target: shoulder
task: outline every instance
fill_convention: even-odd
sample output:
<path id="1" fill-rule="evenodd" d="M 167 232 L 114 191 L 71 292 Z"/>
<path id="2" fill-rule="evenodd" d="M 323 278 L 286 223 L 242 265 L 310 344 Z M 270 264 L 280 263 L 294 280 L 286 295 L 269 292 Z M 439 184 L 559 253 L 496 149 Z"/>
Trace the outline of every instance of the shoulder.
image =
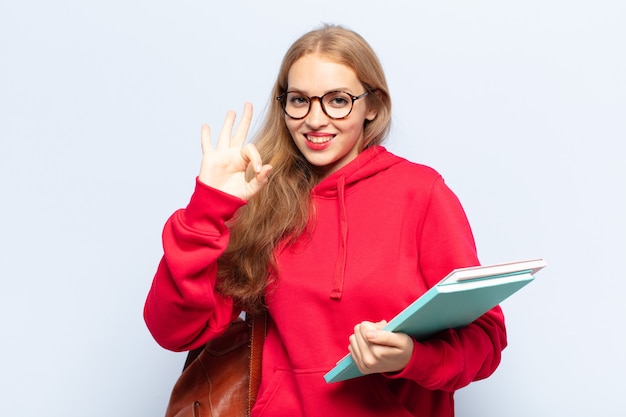
<path id="1" fill-rule="evenodd" d="M 432 167 L 419 163 L 411 161 L 403 157 L 397 155 L 389 151 L 385 150 L 383 151 L 389 156 L 387 157 L 396 161 L 396 163 L 390 165 L 388 171 L 389 175 L 395 176 L 399 179 L 403 179 L 413 181 L 417 181 L 431 183 L 442 181 L 442 176 L 437 170 Z"/>

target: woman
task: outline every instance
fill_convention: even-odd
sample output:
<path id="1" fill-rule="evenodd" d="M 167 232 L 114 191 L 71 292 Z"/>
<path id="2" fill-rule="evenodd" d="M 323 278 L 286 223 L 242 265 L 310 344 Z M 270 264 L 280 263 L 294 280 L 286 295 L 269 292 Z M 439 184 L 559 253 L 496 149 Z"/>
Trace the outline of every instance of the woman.
<path id="1" fill-rule="evenodd" d="M 235 114 L 229 111 L 215 147 L 211 144 L 209 127 L 202 126 L 203 158 L 194 193 L 187 207 L 174 213 L 165 226 L 163 235 L 164 253 L 145 305 L 145 321 L 156 340 L 165 348 L 178 351 L 193 349 L 222 333 L 242 310 L 268 309 L 269 321 L 264 350 L 262 382 L 252 416 L 453 416 L 453 391 L 492 373 L 499 363 L 501 351 L 507 344 L 503 316 L 498 306 L 465 328 L 441 332 L 428 339 L 418 341 L 405 334 L 382 331 L 385 320 L 391 318 L 455 268 L 479 264 L 472 233 L 460 203 L 436 171 L 391 154 L 381 146 L 390 126 L 391 103 L 382 67 L 372 49 L 358 34 L 337 26 L 325 26 L 301 36 L 286 53 L 273 91 L 274 97 L 264 123 L 253 144 L 244 145 L 252 114 L 251 104 L 245 104 L 241 120 L 233 133 Z M 365 376 L 327 385 L 323 377 L 348 350 Z"/>

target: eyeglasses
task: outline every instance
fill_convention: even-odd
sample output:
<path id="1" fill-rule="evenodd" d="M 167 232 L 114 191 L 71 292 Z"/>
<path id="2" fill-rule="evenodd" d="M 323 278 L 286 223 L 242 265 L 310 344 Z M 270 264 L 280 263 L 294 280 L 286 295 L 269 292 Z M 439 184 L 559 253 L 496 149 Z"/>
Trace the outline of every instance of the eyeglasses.
<path id="1" fill-rule="evenodd" d="M 349 116 L 352 110 L 355 101 L 368 95 L 371 91 L 367 91 L 361 95 L 355 96 L 349 93 L 341 91 L 333 91 L 326 93 L 322 96 L 307 96 L 301 93 L 292 91 L 288 91 L 275 98 L 281 102 L 284 113 L 291 118 L 297 120 L 305 118 L 310 112 L 312 103 L 316 98 L 319 102 L 322 110 L 329 118 L 336 120 L 345 118 Z"/>

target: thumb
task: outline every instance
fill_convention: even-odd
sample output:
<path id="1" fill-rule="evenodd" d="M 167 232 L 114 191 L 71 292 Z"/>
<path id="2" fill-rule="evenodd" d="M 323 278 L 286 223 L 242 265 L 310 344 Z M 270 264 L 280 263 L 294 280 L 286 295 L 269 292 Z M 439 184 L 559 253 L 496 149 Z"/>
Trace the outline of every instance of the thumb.
<path id="1" fill-rule="evenodd" d="M 383 329 L 388 323 L 386 320 L 382 320 L 376 323 L 375 322 L 375 326 L 379 329 Z"/>
<path id="2" fill-rule="evenodd" d="M 371 341 L 373 341 L 377 339 L 380 334 L 381 333 L 377 330 L 382 330 L 387 324 L 387 320 L 382 320 L 380 321 L 375 323 L 371 323 L 371 327 L 367 329 L 366 334 L 366 338 Z"/>
<path id="3" fill-rule="evenodd" d="M 261 166 L 254 176 L 248 183 L 249 188 L 252 196 L 259 192 L 262 188 L 266 186 L 269 180 L 269 175 L 272 169 L 271 165 L 266 164 Z"/>

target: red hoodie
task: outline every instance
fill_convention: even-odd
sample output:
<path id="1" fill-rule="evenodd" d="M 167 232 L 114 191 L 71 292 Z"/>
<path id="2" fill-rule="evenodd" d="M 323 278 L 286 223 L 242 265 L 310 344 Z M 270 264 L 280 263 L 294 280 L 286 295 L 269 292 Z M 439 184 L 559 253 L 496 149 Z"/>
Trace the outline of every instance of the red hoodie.
<path id="1" fill-rule="evenodd" d="M 316 218 L 311 233 L 303 235 L 297 243 L 277 253 L 279 274 L 266 296 L 270 320 L 264 351 L 262 380 L 257 401 L 252 413 L 253 417 L 412 416 L 454 416 L 453 392 L 475 380 L 487 377 L 496 369 L 506 342 L 504 318 L 498 306 L 465 328 L 445 331 L 423 341 L 416 341 L 412 359 L 403 371 L 392 374 L 374 374 L 328 385 L 322 377 L 345 354 L 354 325 L 362 321 L 389 320 L 453 269 L 478 264 L 474 240 L 464 212 L 457 198 L 433 169 L 403 160 L 379 146 L 365 150 L 354 160 L 319 183 L 312 192 Z M 165 225 L 163 236 L 164 253 L 146 302 L 144 314 L 147 325 L 158 343 L 168 349 L 180 351 L 197 347 L 224 331 L 233 317 L 240 313 L 229 300 L 215 293 L 216 260 L 227 246 L 230 234 L 224 223 L 246 202 L 197 182 L 195 191 L 186 209 L 175 212 Z"/>

